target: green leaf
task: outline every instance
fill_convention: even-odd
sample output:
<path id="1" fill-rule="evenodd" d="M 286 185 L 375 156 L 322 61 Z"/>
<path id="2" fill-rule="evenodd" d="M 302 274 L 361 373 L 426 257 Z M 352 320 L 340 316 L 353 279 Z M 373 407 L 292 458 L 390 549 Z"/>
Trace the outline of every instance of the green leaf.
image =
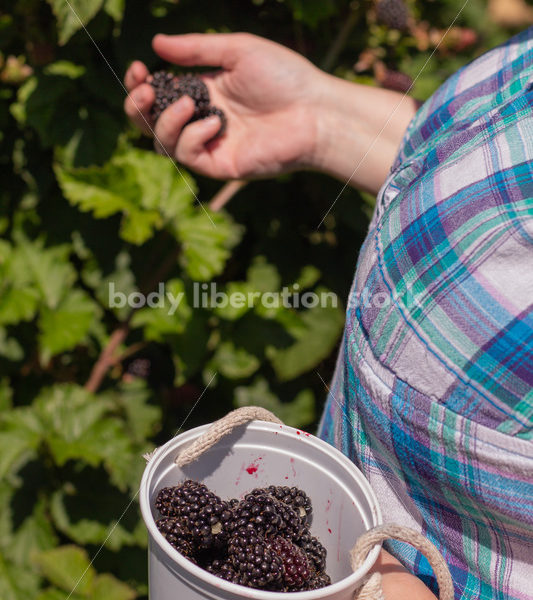
<path id="1" fill-rule="evenodd" d="M 94 582 L 93 588 L 91 596 L 91 600 L 134 600 L 137 596 L 136 592 L 130 587 L 109 574 L 103 574 L 97 576 Z"/>
<path id="2" fill-rule="evenodd" d="M 85 212 L 91 212 L 95 218 L 106 218 L 117 213 L 123 214 L 120 232 L 122 238 L 134 244 L 140 245 L 153 236 L 155 229 L 160 229 L 166 221 L 179 218 L 190 208 L 194 194 L 193 180 L 185 173 L 178 174 L 170 161 L 152 152 L 133 149 L 119 151 L 102 167 L 75 168 L 56 165 L 56 176 L 64 194 L 70 203 Z"/>
<path id="3" fill-rule="evenodd" d="M 296 338 L 296 342 L 287 348 L 279 349 L 270 348 L 268 354 L 279 381 L 286 381 L 294 378 L 306 372 L 315 367 L 332 352 L 337 343 L 344 324 L 344 311 L 337 307 L 329 305 L 319 306 L 304 311 L 301 318 L 304 328 L 293 329 L 290 333 Z M 316 293 L 319 295 L 328 291 L 323 288 L 317 288 Z"/>
<path id="4" fill-rule="evenodd" d="M 21 360 L 24 356 L 24 351 L 22 347 L 16 339 L 8 337 L 6 330 L 4 328 L 0 328 L 0 357 L 6 358 L 8 360 L 13 361 L 17 361 Z"/>
<path id="5" fill-rule="evenodd" d="M 146 382 L 140 379 L 136 379 L 130 382 L 122 382 L 116 391 L 112 394 L 114 403 L 123 411 L 129 430 L 134 441 L 144 443 L 146 439 L 153 436 L 159 430 L 161 419 L 161 407 L 148 403 L 152 393 L 147 386 Z"/>
<path id="6" fill-rule="evenodd" d="M 0 414 L 10 410 L 12 407 L 12 400 L 13 392 L 9 384 L 9 380 L 6 378 L 2 378 L 0 381 Z"/>
<path id="7" fill-rule="evenodd" d="M 106 0 L 104 8 L 105 12 L 110 16 L 117 22 L 121 22 L 123 17 L 125 6 L 125 0 Z"/>
<path id="8" fill-rule="evenodd" d="M 201 281 L 208 281 L 223 271 L 226 262 L 230 255 L 230 249 L 238 243 L 241 233 L 241 228 L 235 224 L 227 214 L 209 212 L 199 209 L 196 213 L 184 218 L 179 219 L 176 225 L 179 240 L 183 243 L 183 251 L 181 261 L 190 277 L 194 280 Z"/>
<path id="9" fill-rule="evenodd" d="M 254 289 L 265 293 L 269 292 L 274 293 L 279 290 L 281 283 L 281 278 L 275 266 L 266 262 L 266 259 L 262 256 L 254 257 L 254 261 L 247 271 L 247 280 Z"/>
<path id="10" fill-rule="evenodd" d="M 85 482 L 75 488 L 70 482 L 51 496 L 50 510 L 55 526 L 62 533 L 78 544 L 83 545 L 103 545 L 110 550 L 117 551 L 126 546 L 146 546 L 146 529 L 136 510 L 136 505 L 131 506 L 127 513 L 118 520 L 130 500 L 123 494 L 119 494 L 116 489 L 112 489 L 109 485 L 104 484 L 94 475 L 90 480 L 92 487 Z"/>
<path id="11" fill-rule="evenodd" d="M 86 26 L 89 22 L 98 12 L 102 6 L 104 0 L 69 0 L 69 2 L 61 0 L 47 0 L 50 5 L 57 20 L 57 25 L 59 41 L 59 45 L 64 45 L 78 30 Z"/>
<path id="12" fill-rule="evenodd" d="M 226 377 L 230 379 L 239 379 L 247 377 L 253 374 L 260 367 L 260 362 L 258 358 L 248 352 L 243 348 L 236 348 L 232 342 L 228 341 L 221 344 L 216 351 L 212 361 L 212 367 Z"/>
<path id="13" fill-rule="evenodd" d="M 10 562 L 0 552 L 0 598 L 3 600 L 27 600 L 36 596 L 39 586 L 39 580 L 37 576 L 26 568 L 19 567 Z"/>
<path id="14" fill-rule="evenodd" d="M 58 587 L 68 593 L 75 591 L 78 595 L 85 596 L 89 596 L 92 588 L 94 579 L 96 574 L 94 569 L 91 565 L 87 553 L 82 549 L 72 545 L 67 545 L 41 552 L 34 557 L 34 561 L 45 578 Z"/>
<path id="15" fill-rule="evenodd" d="M 257 378 L 251 386 L 240 386 L 235 389 L 235 403 L 236 407 L 252 406 L 260 406 L 272 412 L 288 425 L 295 427 L 304 427 L 315 420 L 315 409 L 314 396 L 312 390 L 302 390 L 291 402 L 283 402 L 274 394 L 270 391 L 267 381 L 262 378 Z"/>
<path id="16" fill-rule="evenodd" d="M 315 28 L 319 23 L 335 14 L 338 10 L 335 2 L 325 2 L 322 0 L 286 0 L 293 12 L 294 19 L 298 21 L 302 21 L 312 28 Z"/>
<path id="17" fill-rule="evenodd" d="M 25 518 L 22 524 L 16 531 L 10 544 L 10 559 L 16 564 L 22 566 L 29 566 L 31 558 L 35 552 L 49 550 L 57 545 L 57 538 L 49 520 L 47 510 L 47 502 L 41 499 L 37 503 L 31 515 Z"/>
<path id="18" fill-rule="evenodd" d="M 43 239 L 31 242 L 26 238 L 19 236 L 17 246 L 11 258 L 10 269 L 15 284 L 21 285 L 28 282 L 32 283 L 42 299 L 50 309 L 55 309 L 59 304 L 61 299 L 69 292 L 76 278 L 76 272 L 68 260 L 70 247 L 66 245 L 61 245 L 45 248 Z"/>
<path id="19" fill-rule="evenodd" d="M 40 333 L 39 341 L 44 364 L 47 363 L 51 356 L 73 348 L 85 340 L 95 319 L 99 316 L 100 310 L 96 304 L 86 293 L 79 289 L 74 289 L 61 302 L 55 309 L 44 308 L 41 312 L 39 323 Z"/>
<path id="20" fill-rule="evenodd" d="M 259 299 L 261 292 L 257 291 L 249 282 L 229 282 L 225 289 L 222 297 L 227 304 L 223 305 L 220 300 L 212 311 L 218 316 L 227 320 L 237 320 L 247 313 Z M 210 287 L 207 292 L 210 304 L 215 304 L 215 299 L 211 297 Z M 256 296 L 252 295 L 257 292 Z"/>
<path id="21" fill-rule="evenodd" d="M 187 302 L 183 281 L 176 279 L 171 279 L 165 285 L 161 284 L 158 290 L 147 295 L 146 300 L 154 307 L 145 307 L 136 311 L 131 321 L 132 327 L 143 327 L 145 339 L 156 341 L 164 341 L 166 335 L 175 335 L 183 332 L 192 312 Z"/>
<path id="22" fill-rule="evenodd" d="M 59 590 L 56 588 L 48 588 L 37 596 L 36 600 L 66 600 L 66 596 L 65 591 Z M 81 596 L 77 594 L 72 594 L 69 598 L 69 600 L 85 600 L 86 597 Z"/>
<path id="23" fill-rule="evenodd" d="M 20 430 L 8 431 L 0 432 L 0 479 L 4 478 L 8 473 L 17 471 L 22 466 L 28 462 L 34 456 L 39 443 L 39 437 L 27 431 Z"/>
<path id="24" fill-rule="evenodd" d="M 123 489 L 131 482 L 128 477 L 128 473 L 131 469 L 132 453 L 131 442 L 121 421 L 109 414 L 113 406 L 109 399 L 97 398 L 82 388 L 71 384 L 64 384 L 43 390 L 34 403 L 34 407 L 43 423 L 44 437 L 57 464 L 62 467 L 67 461 L 77 459 L 96 467 L 102 463 L 115 484 Z"/>
<path id="25" fill-rule="evenodd" d="M 3 292 L 0 297 L 0 325 L 18 324 L 21 321 L 28 321 L 33 318 L 37 309 L 39 294 L 37 290 L 33 287 L 28 286 L 20 288 L 11 287 Z"/>

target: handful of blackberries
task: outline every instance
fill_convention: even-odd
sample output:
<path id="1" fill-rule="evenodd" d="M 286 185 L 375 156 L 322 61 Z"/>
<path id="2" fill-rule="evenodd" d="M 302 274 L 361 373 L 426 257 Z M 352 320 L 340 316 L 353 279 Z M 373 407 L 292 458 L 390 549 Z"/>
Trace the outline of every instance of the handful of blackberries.
<path id="1" fill-rule="evenodd" d="M 189 480 L 176 487 L 165 487 L 159 491 L 155 505 L 161 516 L 156 523 L 159 530 L 170 544 L 184 556 L 210 573 L 236 584 L 269 591 L 288 592 L 315 590 L 331 584 L 331 578 L 325 573 L 326 550 L 316 537 L 312 536 L 309 530 L 312 514 L 310 498 L 296 487 L 276 486 L 255 489 L 242 499 L 222 500 L 203 484 Z"/>
<path id="2" fill-rule="evenodd" d="M 217 134 L 218 137 L 225 131 L 227 121 L 225 114 L 221 109 L 210 105 L 210 98 L 208 89 L 205 83 L 198 77 L 192 74 L 188 74 L 181 76 L 177 76 L 170 72 L 166 71 L 158 71 L 147 76 L 147 82 L 153 87 L 155 94 L 155 100 L 152 106 L 151 113 L 152 118 L 156 121 L 164 110 L 174 102 L 178 100 L 185 95 L 191 97 L 195 104 L 195 112 L 188 123 L 214 115 L 219 116 L 221 123 L 221 127 Z"/>

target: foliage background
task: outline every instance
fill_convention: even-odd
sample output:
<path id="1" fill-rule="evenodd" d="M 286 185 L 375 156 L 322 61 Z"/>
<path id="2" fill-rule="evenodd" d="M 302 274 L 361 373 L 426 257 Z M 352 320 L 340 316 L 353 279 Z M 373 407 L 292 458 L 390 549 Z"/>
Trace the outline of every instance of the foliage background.
<path id="1" fill-rule="evenodd" d="M 75 589 L 71 599 L 122 600 L 146 597 L 146 536 L 135 498 L 143 466 L 142 453 L 167 440 L 186 419 L 186 428 L 220 417 L 236 405 L 259 404 L 274 410 L 290 425 L 315 428 L 333 366 L 343 322 L 343 307 L 374 201 L 371 197 L 346 188 L 321 226 L 321 219 L 343 186 L 320 174 L 302 173 L 246 185 L 221 212 L 210 212 L 209 201 L 223 184 L 177 171 L 169 161 L 152 153 L 150 142 L 131 129 L 122 112 L 124 93 L 119 81 L 131 59 L 143 59 L 152 70 L 162 66 L 151 52 L 150 41 L 155 32 L 250 31 L 288 45 L 339 76 L 371 85 L 385 85 L 407 89 L 427 59 L 431 58 L 410 93 L 423 100 L 453 71 L 531 21 L 531 7 L 518 0 L 470 1 L 438 50 L 436 44 L 464 2 L 457 0 L 410 0 L 411 24 L 403 33 L 376 23 L 373 2 L 341 0 L 150 0 L 18 0 L 0 4 L 0 517 L 0 597 L 4 600 L 60 600 Z M 220 289 L 268 292 L 298 283 L 302 289 L 335 291 L 342 306 L 311 309 L 191 310 L 192 281 L 216 282 Z M 173 292 L 185 291 L 188 301 L 172 317 L 157 308 L 110 309 L 107 295 L 110 281 L 118 292 L 153 291 L 161 281 Z M 208 384 L 200 410 L 190 412 Z"/>

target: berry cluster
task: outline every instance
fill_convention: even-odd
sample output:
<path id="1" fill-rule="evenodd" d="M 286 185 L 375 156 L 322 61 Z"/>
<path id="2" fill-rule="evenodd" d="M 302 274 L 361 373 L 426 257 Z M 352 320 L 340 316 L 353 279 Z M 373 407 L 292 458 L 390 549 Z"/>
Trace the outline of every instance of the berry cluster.
<path id="1" fill-rule="evenodd" d="M 296 487 L 276 486 L 255 489 L 242 499 L 222 500 L 201 483 L 189 480 L 178 486 L 161 488 L 154 504 L 161 517 L 156 523 L 159 530 L 170 544 L 184 556 L 210 573 L 231 582 L 256 589 L 291 592 L 313 590 L 325 587 L 332 583 L 325 571 L 326 551 L 317 538 L 312 536 L 309 529 L 312 515 L 312 507 L 309 497 Z"/>
<path id="2" fill-rule="evenodd" d="M 155 123 L 163 111 L 174 102 L 186 95 L 193 99 L 195 106 L 195 111 L 188 123 L 204 118 L 215 115 L 219 116 L 221 123 L 221 127 L 217 134 L 218 137 L 225 131 L 227 121 L 224 112 L 220 109 L 214 106 L 210 106 L 210 97 L 206 84 L 198 77 L 191 74 L 184 75 L 179 77 L 167 71 L 157 71 L 147 77 L 146 81 L 153 87 L 155 94 L 155 99 L 150 113 Z"/>
<path id="3" fill-rule="evenodd" d="M 379 0 L 376 9 L 377 21 L 392 29 L 403 31 L 407 30 L 409 25 L 409 10 L 404 0 Z"/>

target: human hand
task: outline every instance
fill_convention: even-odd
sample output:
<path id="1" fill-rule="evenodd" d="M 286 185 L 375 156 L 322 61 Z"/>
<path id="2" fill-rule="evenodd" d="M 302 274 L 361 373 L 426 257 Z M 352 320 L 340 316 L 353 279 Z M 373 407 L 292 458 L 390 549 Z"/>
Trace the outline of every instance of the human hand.
<path id="1" fill-rule="evenodd" d="M 155 97 L 152 87 L 145 82 L 148 72 L 145 65 L 137 61 L 132 64 L 125 76 L 125 83 L 130 94 L 125 102 L 125 110 L 132 121 L 148 134 L 155 134 L 155 147 L 193 170 L 211 177 L 225 179 L 264 177 L 312 165 L 317 141 L 317 126 L 315 116 L 326 75 L 300 55 L 278 44 L 249 34 L 192 34 L 172 36 L 158 35 L 153 39 L 153 49 L 165 60 L 183 66 L 206 66 L 221 67 L 218 71 L 201 76 L 208 87 L 212 104 L 222 109 L 229 123 L 223 136 L 213 139 L 220 127 L 220 119 L 216 116 L 194 122 L 184 127 L 194 112 L 194 102 L 186 95 L 164 111 L 154 126 L 149 113 Z"/>

